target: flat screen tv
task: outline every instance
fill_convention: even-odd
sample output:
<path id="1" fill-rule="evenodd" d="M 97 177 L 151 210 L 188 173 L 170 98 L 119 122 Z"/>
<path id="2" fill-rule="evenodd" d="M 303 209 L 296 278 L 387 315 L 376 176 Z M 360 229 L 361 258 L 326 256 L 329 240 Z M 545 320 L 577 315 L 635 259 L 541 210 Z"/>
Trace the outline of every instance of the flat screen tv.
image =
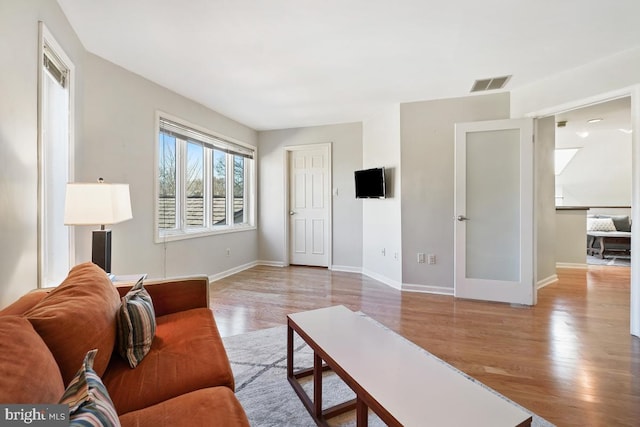
<path id="1" fill-rule="evenodd" d="M 354 172 L 355 180 L 355 188 L 356 198 L 385 198 L 385 171 L 383 167 L 356 171 Z"/>

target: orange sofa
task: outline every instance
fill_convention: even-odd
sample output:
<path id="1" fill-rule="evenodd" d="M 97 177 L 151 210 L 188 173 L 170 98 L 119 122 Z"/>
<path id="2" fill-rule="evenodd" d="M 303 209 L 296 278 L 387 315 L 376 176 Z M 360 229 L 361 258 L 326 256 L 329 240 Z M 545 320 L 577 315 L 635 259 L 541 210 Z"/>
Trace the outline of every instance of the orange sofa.
<path id="1" fill-rule="evenodd" d="M 98 349 L 93 368 L 101 378 L 109 393 L 123 427 L 204 426 L 249 426 L 248 421 L 242 407 L 235 396 L 233 374 L 211 310 L 208 306 L 208 277 L 200 277 L 148 282 L 144 284 L 153 301 L 157 327 L 151 350 L 134 369 L 118 354 L 116 340 L 116 317 L 121 298 L 132 286 L 114 286 L 102 269 L 91 263 L 75 266 L 61 285 L 51 291 L 41 290 L 32 291 L 0 312 L 0 403 L 57 404 L 68 384 L 82 364 L 84 356 L 89 350 Z"/>

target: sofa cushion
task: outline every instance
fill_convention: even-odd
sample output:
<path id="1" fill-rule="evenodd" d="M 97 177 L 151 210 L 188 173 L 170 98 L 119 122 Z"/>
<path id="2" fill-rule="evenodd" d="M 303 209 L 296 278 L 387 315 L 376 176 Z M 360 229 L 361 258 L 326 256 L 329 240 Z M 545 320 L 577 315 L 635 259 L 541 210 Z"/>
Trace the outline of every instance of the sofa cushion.
<path id="1" fill-rule="evenodd" d="M 117 333 L 118 349 L 121 356 L 127 360 L 131 368 L 135 368 L 150 350 L 155 333 L 156 327 L 156 323 L 153 304 L 148 292 L 144 289 L 142 277 L 127 294 L 121 300 L 122 304 L 118 312 L 117 321 L 118 329 Z"/>
<path id="2" fill-rule="evenodd" d="M 29 292 L 20 297 L 20 298 L 0 311 L 0 315 L 23 315 L 27 311 L 32 308 L 46 296 L 50 289 L 37 289 Z"/>
<path id="3" fill-rule="evenodd" d="M 119 415 L 155 404 L 198 389 L 217 386 L 226 386 L 233 390 L 234 381 L 228 358 L 214 320 L 212 311 L 207 308 L 199 308 L 157 317 L 156 335 L 148 354 L 135 369 L 131 369 L 126 361 L 116 354 L 112 359 L 103 379 L 110 393 Z"/>
<path id="4" fill-rule="evenodd" d="M 50 349 L 59 366 L 65 384 L 69 383 L 81 365 L 87 352 L 92 349 L 99 349 L 93 368 L 99 376 L 103 374 L 114 348 L 116 333 L 116 313 L 120 305 L 119 295 L 103 269 L 91 263 L 85 263 L 74 267 L 61 285 L 52 291 L 31 309 L 24 314 Z"/>
<path id="5" fill-rule="evenodd" d="M 0 316 L 0 403 L 17 403 L 46 404 L 58 401 L 64 390 L 64 383 L 55 359 L 46 345 L 26 318 L 19 316 Z"/>
<path id="6" fill-rule="evenodd" d="M 121 415 L 120 419 L 122 427 L 138 427 L 144 425 L 159 427 L 199 427 L 222 426 L 228 427 L 243 426 L 250 426 L 242 407 L 229 387 L 214 387 L 199 390 L 185 394 L 146 408 Z"/>
<path id="7" fill-rule="evenodd" d="M 109 395 L 105 387 L 100 378 L 92 368 L 97 351 L 94 349 L 87 353 L 81 367 L 71 381 L 60 400 L 60 404 L 65 404 L 69 406 L 69 410 L 70 426 L 85 427 L 120 427 L 119 419 Z"/>

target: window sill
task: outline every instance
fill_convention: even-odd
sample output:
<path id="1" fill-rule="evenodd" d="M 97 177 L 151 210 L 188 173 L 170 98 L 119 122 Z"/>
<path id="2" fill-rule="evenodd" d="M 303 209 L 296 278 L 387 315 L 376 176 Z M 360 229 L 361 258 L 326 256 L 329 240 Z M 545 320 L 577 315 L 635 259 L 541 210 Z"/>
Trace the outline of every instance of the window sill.
<path id="1" fill-rule="evenodd" d="M 221 227 L 214 229 L 195 229 L 187 231 L 175 231 L 162 233 L 156 236 L 155 243 L 159 244 L 160 243 L 183 240 L 188 239 L 205 237 L 224 234 L 249 231 L 258 229 L 255 225 L 239 225 L 241 226 L 225 227 Z"/>

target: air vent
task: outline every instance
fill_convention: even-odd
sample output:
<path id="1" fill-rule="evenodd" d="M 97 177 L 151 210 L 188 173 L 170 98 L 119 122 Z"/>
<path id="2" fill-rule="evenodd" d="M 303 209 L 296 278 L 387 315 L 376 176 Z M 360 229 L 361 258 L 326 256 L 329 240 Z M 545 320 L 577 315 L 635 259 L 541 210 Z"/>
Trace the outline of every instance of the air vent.
<path id="1" fill-rule="evenodd" d="M 471 90 L 471 92 L 485 91 L 492 90 L 500 89 L 504 88 L 504 87 L 511 77 L 511 75 L 507 76 L 497 77 L 485 79 L 475 81 Z"/>

